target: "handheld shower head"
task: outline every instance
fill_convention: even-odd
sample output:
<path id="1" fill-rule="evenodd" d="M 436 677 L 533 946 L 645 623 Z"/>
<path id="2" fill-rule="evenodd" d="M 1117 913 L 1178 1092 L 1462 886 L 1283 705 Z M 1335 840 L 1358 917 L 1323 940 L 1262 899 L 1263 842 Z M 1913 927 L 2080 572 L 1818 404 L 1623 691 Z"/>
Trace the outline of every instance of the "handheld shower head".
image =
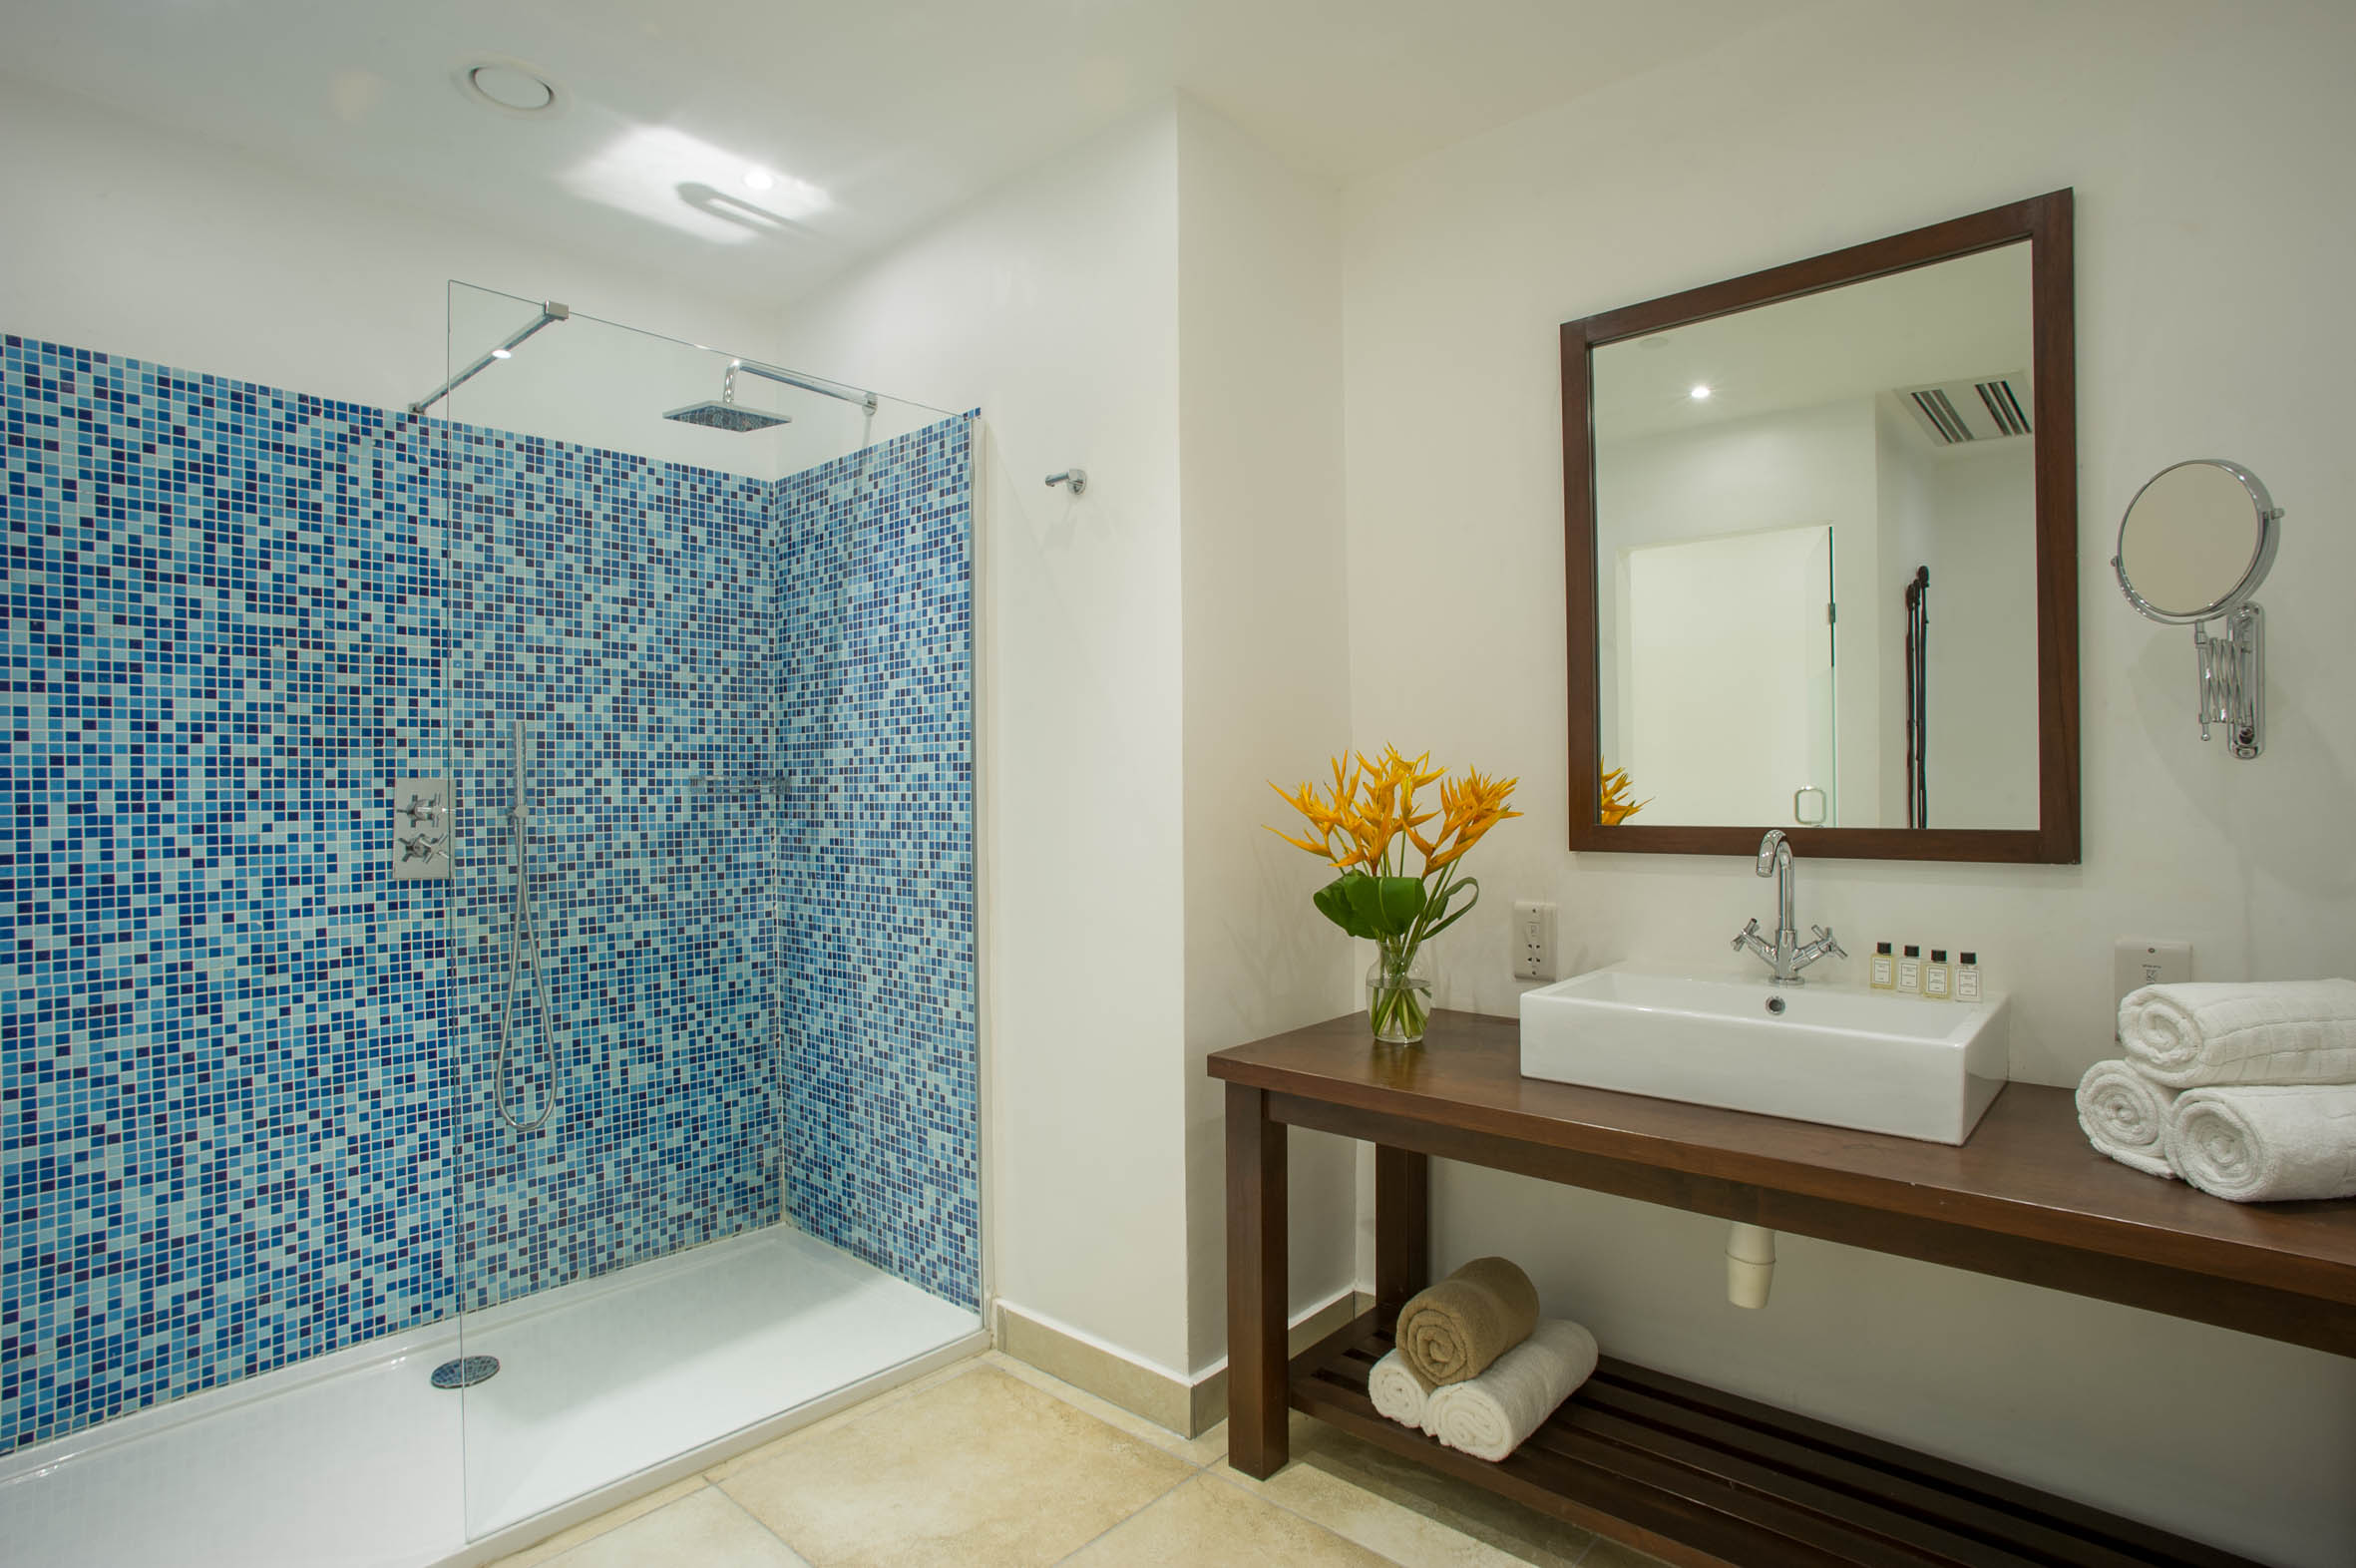
<path id="1" fill-rule="evenodd" d="M 791 422 L 791 415 L 761 411 L 735 402 L 734 385 L 737 367 L 732 365 L 724 378 L 722 398 L 687 405 L 667 412 L 662 416 L 668 420 L 736 433 L 742 433 L 770 428 Z"/>

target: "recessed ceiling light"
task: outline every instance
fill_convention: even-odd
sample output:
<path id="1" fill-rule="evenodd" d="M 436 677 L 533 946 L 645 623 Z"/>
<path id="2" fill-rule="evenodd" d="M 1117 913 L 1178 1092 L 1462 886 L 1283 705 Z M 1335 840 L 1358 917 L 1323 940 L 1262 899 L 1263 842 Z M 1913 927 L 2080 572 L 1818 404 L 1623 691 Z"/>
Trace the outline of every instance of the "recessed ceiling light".
<path id="1" fill-rule="evenodd" d="M 1689 396 L 1696 401 L 1708 400 L 1712 395 L 1712 388 L 1706 384 L 1697 384 L 1692 387 Z"/>
<path id="2" fill-rule="evenodd" d="M 554 110 L 559 105 L 558 89 L 535 69 L 513 60 L 488 60 L 465 67 L 460 73 L 460 87 L 481 104 L 513 115 L 537 115 Z"/>
<path id="3" fill-rule="evenodd" d="M 765 170 L 755 168 L 747 171 L 743 177 L 743 184 L 754 191 L 768 191 L 775 185 L 775 178 Z"/>

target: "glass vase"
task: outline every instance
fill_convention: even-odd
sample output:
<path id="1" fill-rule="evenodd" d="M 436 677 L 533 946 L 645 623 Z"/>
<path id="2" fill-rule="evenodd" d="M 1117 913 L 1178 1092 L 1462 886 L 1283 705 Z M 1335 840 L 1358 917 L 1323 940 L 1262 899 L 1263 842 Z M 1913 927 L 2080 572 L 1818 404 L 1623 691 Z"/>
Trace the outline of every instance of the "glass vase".
<path id="1" fill-rule="evenodd" d="M 1416 1044 L 1423 1039 L 1431 1010 L 1432 963 L 1420 944 L 1384 941 L 1376 944 L 1376 956 L 1367 975 L 1370 1013 L 1375 1040 L 1391 1044 Z"/>

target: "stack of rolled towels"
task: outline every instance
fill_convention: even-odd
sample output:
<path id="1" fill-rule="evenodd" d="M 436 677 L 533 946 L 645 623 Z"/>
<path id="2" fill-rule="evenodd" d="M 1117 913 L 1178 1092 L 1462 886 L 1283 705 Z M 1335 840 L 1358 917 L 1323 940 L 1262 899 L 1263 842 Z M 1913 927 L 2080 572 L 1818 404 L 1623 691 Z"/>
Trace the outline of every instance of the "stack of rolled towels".
<path id="1" fill-rule="evenodd" d="M 2076 1091 L 2080 1123 L 2095 1148 L 2117 1161 L 2153 1175 L 2178 1177 L 2204 1192 L 2240 1203 L 2356 1197 L 2356 980 L 2333 980 L 2289 982 L 2196 982 L 2148 985 L 2123 1000 L 2118 1025 L 2125 1058 L 2096 1063 Z"/>
<path id="2" fill-rule="evenodd" d="M 1594 1336 L 1574 1322 L 1540 1319 L 1537 1293 L 1525 1272 L 1506 1259 L 1478 1258 L 1408 1301 L 1398 1317 L 1395 1349 L 1378 1361 L 1370 1376 L 1370 1394 L 1378 1413 L 1423 1431 L 1446 1445 L 1491 1461 L 1503 1460 L 1593 1373 L 1599 1358 Z"/>

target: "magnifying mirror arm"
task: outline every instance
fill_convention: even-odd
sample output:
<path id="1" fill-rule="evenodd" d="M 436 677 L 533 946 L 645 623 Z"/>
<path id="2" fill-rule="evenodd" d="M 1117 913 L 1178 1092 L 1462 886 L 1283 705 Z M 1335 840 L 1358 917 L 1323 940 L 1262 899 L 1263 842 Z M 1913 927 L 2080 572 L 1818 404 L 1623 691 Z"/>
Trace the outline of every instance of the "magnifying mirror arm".
<path id="1" fill-rule="evenodd" d="M 2194 637 L 2198 666 L 2199 716 L 2202 740 L 2208 740 L 2212 724 L 2224 726 L 2227 743 L 2236 759 L 2249 760 L 2261 755 L 2264 743 L 2263 706 L 2263 611 L 2260 605 L 2250 601 L 2213 624 L 2219 628 L 2213 635 L 2205 624 L 2194 624 Z"/>
<path id="2" fill-rule="evenodd" d="M 2264 612 L 2250 597 L 2264 581 L 2278 550 L 2282 513 L 2255 474 L 2234 462 L 2210 458 L 2172 464 L 2142 486 L 2122 520 L 2113 568 L 2123 591 L 2138 612 L 2163 623 L 2192 625 L 2197 665 L 2197 715 L 2203 742 L 2220 726 L 2235 759 L 2254 760 L 2264 751 Z M 2156 591 L 2139 590 L 2138 580 L 2148 577 Z M 2238 577 L 2222 575 L 2230 565 Z"/>

